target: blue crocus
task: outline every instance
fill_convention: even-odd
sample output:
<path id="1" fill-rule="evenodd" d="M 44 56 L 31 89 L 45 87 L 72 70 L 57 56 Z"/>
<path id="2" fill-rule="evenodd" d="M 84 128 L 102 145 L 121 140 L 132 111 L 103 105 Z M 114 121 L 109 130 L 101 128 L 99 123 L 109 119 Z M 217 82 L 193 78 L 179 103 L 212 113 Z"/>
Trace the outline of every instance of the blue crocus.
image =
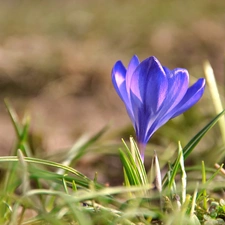
<path id="1" fill-rule="evenodd" d="M 187 69 L 178 68 L 171 70 L 161 65 L 159 61 L 153 56 L 149 57 L 140 63 L 137 56 L 133 56 L 129 64 L 127 70 L 121 61 L 116 62 L 112 70 L 112 82 L 118 94 L 126 106 L 126 109 L 134 127 L 139 148 L 142 159 L 144 162 L 144 153 L 147 142 L 156 130 L 163 125 L 169 120 L 183 113 L 195 104 L 203 95 L 205 84 L 205 80 L 201 78 L 189 88 L 189 75 Z"/>

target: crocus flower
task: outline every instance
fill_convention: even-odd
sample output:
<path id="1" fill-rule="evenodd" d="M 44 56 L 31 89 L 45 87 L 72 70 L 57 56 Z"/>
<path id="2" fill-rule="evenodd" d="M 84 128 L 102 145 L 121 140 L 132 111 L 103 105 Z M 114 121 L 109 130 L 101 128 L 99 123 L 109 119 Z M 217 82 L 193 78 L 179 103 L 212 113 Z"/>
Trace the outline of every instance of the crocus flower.
<path id="1" fill-rule="evenodd" d="M 116 62 L 112 70 L 112 82 L 116 91 L 124 103 L 129 116 L 135 129 L 137 141 L 142 159 L 144 162 L 144 153 L 147 142 L 156 130 L 163 125 L 169 120 L 183 113 L 195 104 L 203 95 L 205 84 L 205 80 L 201 78 L 189 88 L 189 75 L 187 69 L 178 68 L 171 70 L 161 65 L 159 61 L 153 56 L 149 57 L 140 63 L 137 56 L 133 56 L 129 64 L 127 70 L 124 66 L 121 61 Z"/>

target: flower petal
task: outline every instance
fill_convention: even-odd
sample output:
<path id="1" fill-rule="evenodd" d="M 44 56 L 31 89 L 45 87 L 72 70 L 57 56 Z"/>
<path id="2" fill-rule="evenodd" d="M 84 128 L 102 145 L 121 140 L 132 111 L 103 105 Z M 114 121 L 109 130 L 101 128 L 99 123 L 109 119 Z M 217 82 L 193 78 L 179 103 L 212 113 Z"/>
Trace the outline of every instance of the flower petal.
<path id="1" fill-rule="evenodd" d="M 131 83 L 130 87 L 132 92 L 136 95 L 143 104 L 144 108 L 142 113 L 147 113 L 154 114 L 158 110 L 162 103 L 166 95 L 167 91 L 168 83 L 166 75 L 161 65 L 158 60 L 154 57 L 150 57 L 145 60 L 139 64 L 139 65 L 134 72 L 132 76 Z"/>
<path id="2" fill-rule="evenodd" d="M 178 105 L 185 95 L 188 89 L 189 75 L 187 70 L 178 68 L 174 70 L 170 71 L 169 69 L 165 68 L 168 80 L 168 91 L 166 96 L 162 104 L 160 109 L 153 120 L 153 117 L 149 122 L 147 127 L 147 131 L 146 138 L 149 139 L 154 132 L 160 127 L 166 123 L 170 118 L 171 120 L 171 111 Z"/>
<path id="3" fill-rule="evenodd" d="M 149 119 L 149 115 L 143 113 L 143 105 L 139 98 L 132 92 L 131 91 L 130 96 L 132 107 L 134 119 L 133 125 L 135 130 L 138 143 L 141 143 L 144 144 L 148 142 L 145 142 L 146 132 L 147 126 L 147 122 Z"/>
<path id="4" fill-rule="evenodd" d="M 151 57 L 141 62 L 135 71 L 132 76 L 131 85 L 131 102 L 135 123 L 135 129 L 137 134 L 138 142 L 147 143 L 148 139 L 147 136 L 148 128 L 155 120 L 163 102 L 165 99 L 168 86 L 168 80 L 164 71 L 162 67 L 158 61 L 155 57 Z"/>
<path id="5" fill-rule="evenodd" d="M 114 66 L 112 70 L 112 82 L 116 91 L 126 106 L 127 112 L 134 126 L 134 118 L 132 109 L 130 101 L 130 99 L 128 96 L 128 94 L 126 86 L 126 69 L 120 60 Z"/>
<path id="6" fill-rule="evenodd" d="M 126 79 L 126 69 L 122 63 L 121 61 L 117 61 L 112 70 L 112 82 L 116 91 L 122 100 L 123 100 L 125 104 L 127 100 Z"/>
<path id="7" fill-rule="evenodd" d="M 190 87 L 189 88 L 186 93 L 182 100 L 180 102 L 173 111 L 174 112 L 171 118 L 173 118 L 183 113 L 199 101 L 202 96 L 204 92 L 205 86 L 205 80 L 204 78 L 200 78 L 195 84 Z"/>
<path id="8" fill-rule="evenodd" d="M 129 98 L 130 96 L 130 89 L 131 79 L 133 74 L 135 70 L 139 64 L 139 60 L 137 56 L 135 54 L 130 61 L 127 69 L 126 78 L 126 85 L 128 96 Z"/>
<path id="9" fill-rule="evenodd" d="M 187 91 L 189 82 L 189 75 L 187 70 L 178 68 L 176 69 L 171 71 L 167 70 L 168 86 L 168 90 L 165 98 L 157 115 L 157 118 L 162 118 L 172 110 L 173 110 L 174 106 L 175 108 L 183 98 Z"/>
<path id="10" fill-rule="evenodd" d="M 179 103 L 184 96 L 187 91 L 189 82 L 189 75 L 187 70 L 185 69 L 178 68 L 171 71 L 170 70 L 170 74 L 167 74 L 168 82 L 168 91 L 165 99 L 163 103 L 163 108 L 168 109 L 166 110 L 167 112 L 169 111 L 175 106 Z"/>

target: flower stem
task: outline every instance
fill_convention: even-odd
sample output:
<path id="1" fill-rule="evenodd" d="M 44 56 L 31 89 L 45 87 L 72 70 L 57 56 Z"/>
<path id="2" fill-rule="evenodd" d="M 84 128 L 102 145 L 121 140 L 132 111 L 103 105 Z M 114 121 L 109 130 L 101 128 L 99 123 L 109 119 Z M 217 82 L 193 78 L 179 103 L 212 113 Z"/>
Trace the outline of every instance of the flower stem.
<path id="1" fill-rule="evenodd" d="M 139 141 L 138 146 L 140 153 L 143 164 L 144 162 L 144 153 L 146 148 L 146 144 L 140 143 Z"/>

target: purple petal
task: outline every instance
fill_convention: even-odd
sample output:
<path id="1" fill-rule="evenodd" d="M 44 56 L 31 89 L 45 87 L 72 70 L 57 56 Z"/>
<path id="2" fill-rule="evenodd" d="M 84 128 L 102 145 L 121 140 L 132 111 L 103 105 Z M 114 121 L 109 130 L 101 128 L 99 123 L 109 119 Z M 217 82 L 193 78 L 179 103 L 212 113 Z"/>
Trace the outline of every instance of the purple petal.
<path id="1" fill-rule="evenodd" d="M 131 74 L 132 75 L 137 67 L 140 63 L 138 58 L 135 54 L 130 61 L 127 69 L 127 74 Z"/>
<path id="2" fill-rule="evenodd" d="M 146 136 L 148 131 L 148 127 L 154 122 L 165 98 L 166 98 L 166 93 L 168 86 L 168 80 L 165 73 L 163 68 L 155 57 L 150 57 L 142 62 L 137 68 L 134 73 L 132 77 L 131 84 L 131 102 L 135 123 L 136 137 L 137 135 L 138 142 L 147 143 L 148 139 Z"/>
<path id="3" fill-rule="evenodd" d="M 173 118 L 183 113 L 199 101 L 202 96 L 204 92 L 205 84 L 205 80 L 204 78 L 200 78 L 197 82 L 188 89 L 185 95 L 181 101 L 176 107 L 173 111 L 174 112 L 171 118 Z"/>
<path id="4" fill-rule="evenodd" d="M 178 105 L 185 95 L 187 91 L 188 87 L 189 77 L 187 70 L 178 68 L 174 70 L 171 71 L 166 68 L 167 69 L 168 85 L 168 91 L 166 96 L 160 109 L 154 119 L 153 118 L 149 121 L 147 129 L 146 138 L 149 139 L 154 132 L 160 127 L 166 123 L 170 118 L 171 120 L 171 114 L 172 110 L 174 113 L 174 108 Z"/>
<path id="5" fill-rule="evenodd" d="M 139 60 L 137 56 L 135 54 L 130 61 L 130 62 L 127 69 L 126 80 L 126 85 L 128 96 L 129 98 L 130 96 L 130 91 L 131 79 L 133 74 L 135 70 L 139 64 Z"/>
<path id="6" fill-rule="evenodd" d="M 112 82 L 116 91 L 122 100 L 125 102 L 127 101 L 127 96 L 126 83 L 126 69 L 122 63 L 121 61 L 117 61 L 112 70 Z"/>
<path id="7" fill-rule="evenodd" d="M 189 80 L 189 75 L 187 70 L 178 68 L 177 69 L 170 71 L 170 74 L 168 69 L 167 73 L 168 83 L 168 88 L 166 96 L 160 109 L 160 112 L 158 112 L 158 116 L 162 117 L 164 114 L 170 112 L 182 99 L 186 93 L 188 88 Z"/>
<path id="8" fill-rule="evenodd" d="M 132 76 L 131 83 L 130 87 L 132 92 L 136 95 L 143 104 L 144 108 L 143 109 L 143 113 L 145 113 L 154 114 L 160 107 L 166 95 L 168 83 L 166 75 L 161 65 L 158 60 L 154 57 L 149 57 L 149 58 L 140 63 L 136 70 L 134 72 Z"/>
<path id="9" fill-rule="evenodd" d="M 146 134 L 147 122 L 149 120 L 149 116 L 147 114 L 143 114 L 143 105 L 142 103 L 136 95 L 132 92 L 131 91 L 130 95 L 132 106 L 133 113 L 134 117 L 134 127 L 136 134 L 137 140 L 138 138 L 138 143 L 144 143 L 142 144 L 148 143 L 144 141 L 145 139 Z"/>
<path id="10" fill-rule="evenodd" d="M 134 118 L 131 105 L 130 100 L 128 96 L 126 85 L 126 69 L 120 60 L 114 66 L 112 70 L 112 82 L 116 91 L 124 103 L 126 107 L 127 111 L 128 114 L 133 124 L 134 124 Z"/>

